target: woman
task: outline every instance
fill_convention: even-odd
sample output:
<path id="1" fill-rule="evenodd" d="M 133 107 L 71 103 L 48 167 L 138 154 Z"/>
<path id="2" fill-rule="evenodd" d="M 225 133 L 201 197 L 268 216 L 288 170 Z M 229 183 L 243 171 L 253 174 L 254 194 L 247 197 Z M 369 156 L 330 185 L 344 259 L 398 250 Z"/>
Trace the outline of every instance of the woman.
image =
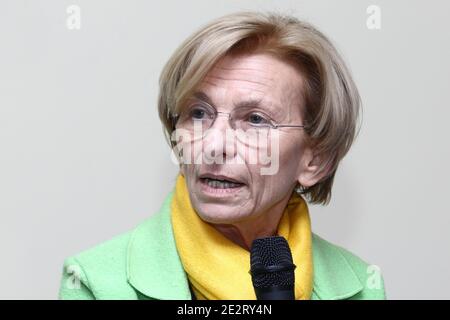
<path id="1" fill-rule="evenodd" d="M 295 266 L 295 299 L 385 299 L 383 281 L 378 271 L 351 253 L 312 234 L 307 203 L 327 204 L 330 199 L 333 180 L 339 163 L 349 149 L 356 134 L 360 101 L 357 89 L 342 59 L 328 39 L 312 26 L 289 16 L 246 12 L 225 16 L 214 21 L 191 36 L 179 47 L 167 63 L 160 78 L 159 116 L 180 164 L 180 171 L 173 191 L 169 194 L 160 211 L 131 231 L 66 260 L 60 291 L 61 299 L 255 299 L 249 268 L 249 253 L 253 240 L 274 235 L 283 236 L 289 244 Z"/>

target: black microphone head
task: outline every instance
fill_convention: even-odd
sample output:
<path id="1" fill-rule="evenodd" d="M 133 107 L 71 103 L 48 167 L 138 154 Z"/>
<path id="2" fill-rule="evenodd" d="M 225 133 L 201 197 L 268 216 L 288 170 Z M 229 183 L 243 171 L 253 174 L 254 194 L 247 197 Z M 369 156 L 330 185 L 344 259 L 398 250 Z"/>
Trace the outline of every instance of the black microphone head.
<path id="1" fill-rule="evenodd" d="M 292 255 L 288 243 L 285 238 L 278 236 L 271 236 L 273 237 L 262 238 L 254 240 L 252 244 L 250 261 L 251 267 L 252 282 L 258 299 L 284 299 L 294 299 L 294 293 L 295 277 L 294 270 L 296 266 L 293 263 Z M 280 295 L 279 292 L 286 292 Z"/>

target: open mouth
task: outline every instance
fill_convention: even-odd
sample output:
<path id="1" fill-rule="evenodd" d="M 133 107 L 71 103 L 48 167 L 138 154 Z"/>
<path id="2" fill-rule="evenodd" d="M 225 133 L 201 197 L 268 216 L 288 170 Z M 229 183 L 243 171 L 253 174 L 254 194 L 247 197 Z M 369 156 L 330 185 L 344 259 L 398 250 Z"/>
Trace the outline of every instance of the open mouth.
<path id="1" fill-rule="evenodd" d="M 204 184 L 212 188 L 217 189 L 229 189 L 238 188 L 244 186 L 244 184 L 227 180 L 208 178 L 200 178 L 200 181 Z"/>

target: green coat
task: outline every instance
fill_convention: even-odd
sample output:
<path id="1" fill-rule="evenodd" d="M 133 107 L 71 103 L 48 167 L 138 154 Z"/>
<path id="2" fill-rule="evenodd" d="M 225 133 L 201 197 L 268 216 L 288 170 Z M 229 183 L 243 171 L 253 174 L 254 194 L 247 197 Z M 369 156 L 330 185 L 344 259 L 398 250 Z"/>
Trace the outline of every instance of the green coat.
<path id="1" fill-rule="evenodd" d="M 187 277 L 177 252 L 170 219 L 170 205 L 173 193 L 170 193 L 159 212 L 148 219 L 129 232 L 118 236 L 97 246 L 65 260 L 59 295 L 60 299 L 192 299 Z M 314 281 L 312 299 L 385 299 L 383 280 L 377 267 L 372 267 L 348 251 L 332 244 L 313 234 L 312 242 L 313 250 Z"/>

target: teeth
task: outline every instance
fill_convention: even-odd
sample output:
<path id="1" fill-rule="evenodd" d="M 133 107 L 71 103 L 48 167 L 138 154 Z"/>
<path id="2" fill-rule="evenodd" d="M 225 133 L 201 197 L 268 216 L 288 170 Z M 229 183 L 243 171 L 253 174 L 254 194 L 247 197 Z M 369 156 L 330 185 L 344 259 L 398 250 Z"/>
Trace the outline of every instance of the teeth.
<path id="1" fill-rule="evenodd" d="M 240 186 L 242 184 L 235 183 L 228 181 L 218 180 L 206 178 L 205 180 L 208 186 L 212 187 L 213 188 L 235 188 Z"/>

